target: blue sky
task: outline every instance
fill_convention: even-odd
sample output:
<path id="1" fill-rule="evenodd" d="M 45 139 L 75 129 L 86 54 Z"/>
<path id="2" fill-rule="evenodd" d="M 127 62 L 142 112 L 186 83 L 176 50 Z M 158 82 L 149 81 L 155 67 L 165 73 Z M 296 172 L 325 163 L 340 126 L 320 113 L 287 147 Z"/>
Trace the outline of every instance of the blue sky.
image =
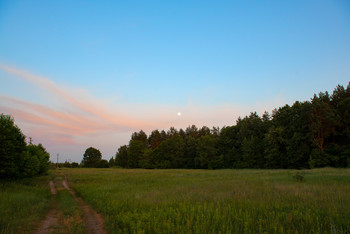
<path id="1" fill-rule="evenodd" d="M 166 129 L 172 126 L 185 128 L 190 124 L 214 126 L 233 125 L 238 116 L 243 116 L 254 110 L 261 113 L 297 100 L 306 101 L 319 91 L 332 91 L 338 84 L 347 85 L 350 75 L 350 2 L 344 1 L 137 1 L 20 1 L 0 1 L 0 111 L 11 114 L 27 136 L 33 136 L 35 141 L 44 143 L 52 154 L 60 152 L 73 161 L 80 161 L 84 150 L 90 146 L 100 148 L 106 158 L 111 157 L 120 145 L 127 144 L 131 133 L 139 130 Z M 75 129 L 76 122 L 72 122 L 72 117 L 86 119 L 85 125 Z M 44 125 L 39 121 L 47 121 Z"/>

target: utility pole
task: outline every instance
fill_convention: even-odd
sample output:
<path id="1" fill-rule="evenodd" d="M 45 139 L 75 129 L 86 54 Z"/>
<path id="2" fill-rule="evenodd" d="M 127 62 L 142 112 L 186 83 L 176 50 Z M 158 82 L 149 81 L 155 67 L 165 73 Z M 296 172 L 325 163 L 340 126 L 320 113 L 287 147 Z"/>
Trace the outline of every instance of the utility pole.
<path id="1" fill-rule="evenodd" d="M 59 156 L 58 152 L 57 154 L 57 161 L 56 168 L 58 168 Z"/>

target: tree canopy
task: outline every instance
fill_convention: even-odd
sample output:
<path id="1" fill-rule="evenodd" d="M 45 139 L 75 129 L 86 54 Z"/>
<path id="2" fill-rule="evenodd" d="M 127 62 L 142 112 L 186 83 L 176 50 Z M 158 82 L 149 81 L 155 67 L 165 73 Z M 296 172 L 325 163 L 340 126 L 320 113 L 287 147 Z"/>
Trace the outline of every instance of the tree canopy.
<path id="1" fill-rule="evenodd" d="M 83 167 L 104 167 L 100 165 L 105 165 L 104 161 L 103 163 L 100 162 L 102 158 L 102 154 L 101 153 L 98 149 L 92 147 L 88 147 L 90 148 L 87 148 L 83 156 L 83 158 L 82 163 Z M 108 161 L 107 164 L 108 166 Z"/>
<path id="2" fill-rule="evenodd" d="M 31 143 L 27 145 L 26 140 L 25 142 L 26 137 L 21 131 L 18 126 L 15 125 L 14 120 L 10 115 L 1 114 L 0 117 L 0 178 L 13 178 L 28 177 L 45 173 L 48 171 L 49 165 L 49 159 L 50 155 L 46 150 L 41 144 L 35 145 Z"/>
<path id="3" fill-rule="evenodd" d="M 205 126 L 199 128 L 194 125 L 178 130 L 172 127 L 167 131 L 153 130 L 148 138 L 144 131 L 133 133 L 129 145 L 121 146 L 116 154 L 115 163 L 119 167 L 139 168 L 244 168 L 308 168 L 329 166 L 336 167 L 350 167 L 350 84 L 345 88 L 339 84 L 331 95 L 327 92 L 321 92 L 309 101 L 302 102 L 296 101 L 292 106 L 286 105 L 274 110 L 271 115 L 267 111 L 260 117 L 255 111 L 243 118 L 238 118 L 236 125 L 226 126 L 221 129 L 214 127 L 210 129 Z"/>

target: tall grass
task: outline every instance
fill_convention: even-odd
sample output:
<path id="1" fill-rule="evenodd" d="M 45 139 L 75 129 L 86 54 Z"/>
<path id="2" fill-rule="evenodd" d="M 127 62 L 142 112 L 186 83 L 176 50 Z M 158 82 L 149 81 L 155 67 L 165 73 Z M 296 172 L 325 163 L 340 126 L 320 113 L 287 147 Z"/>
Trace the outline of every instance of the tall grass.
<path id="1" fill-rule="evenodd" d="M 322 169 L 302 171 L 304 179 L 301 183 L 294 179 L 295 170 L 141 170 L 109 169 L 68 169 L 64 171 L 68 175 L 71 186 L 90 204 L 105 217 L 107 229 L 112 233 L 225 233 L 339 233 L 350 232 L 350 169 Z"/>
<path id="2" fill-rule="evenodd" d="M 0 181 L 0 233 L 30 233 L 37 228 L 38 223 L 44 218 L 47 211 L 50 207 L 50 193 L 48 185 L 49 176 L 43 176 L 39 177 L 29 178 L 13 181 Z"/>

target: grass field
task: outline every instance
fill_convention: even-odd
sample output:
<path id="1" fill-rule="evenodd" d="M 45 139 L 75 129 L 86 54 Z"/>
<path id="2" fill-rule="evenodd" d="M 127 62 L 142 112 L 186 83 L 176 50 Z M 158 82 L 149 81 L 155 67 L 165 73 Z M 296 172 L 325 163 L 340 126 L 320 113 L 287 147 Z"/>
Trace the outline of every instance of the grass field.
<path id="1" fill-rule="evenodd" d="M 64 169 L 63 171 L 68 177 L 70 184 L 84 200 L 91 204 L 105 219 L 107 230 L 111 233 L 280 233 L 350 233 L 350 169 L 320 169 L 300 171 L 290 170 L 135 170 L 113 169 Z M 293 176 L 299 171 L 305 179 L 299 183 Z"/>
<path id="2" fill-rule="evenodd" d="M 52 233 L 72 233 L 76 234 L 83 233 L 82 216 L 81 211 L 71 195 L 63 188 L 62 184 L 63 176 L 57 175 L 53 170 L 49 176 L 44 176 L 24 179 L 8 182 L 10 181 L 4 181 L 0 183 L 0 233 L 33 233 L 37 229 L 39 224 L 44 220 L 48 211 L 53 208 L 57 210 L 57 222 L 52 228 Z M 51 178 L 53 180 L 57 190 L 57 195 L 51 196 L 48 183 Z"/>
<path id="3" fill-rule="evenodd" d="M 287 170 L 135 170 L 113 169 L 63 169 L 57 173 L 52 171 L 50 176 L 46 176 L 0 183 L 0 233 L 30 233 L 36 229 L 47 213 L 53 206 L 57 209 L 58 221 L 53 229 L 53 233 L 83 233 L 82 220 L 82 213 L 71 195 L 62 187 L 63 173 L 67 175 L 71 186 L 85 201 L 89 203 L 105 218 L 106 229 L 111 233 L 350 233 L 350 169 L 328 169 L 304 170 L 303 171 Z M 57 187 L 57 195 L 51 196 L 47 184 L 51 178 Z M 294 177 L 298 172 L 305 178 L 299 183 Z"/>
<path id="4" fill-rule="evenodd" d="M 0 233 L 30 233 L 36 228 L 38 223 L 44 218 L 47 211 L 50 208 L 51 202 L 50 192 L 48 186 L 49 176 L 40 176 L 42 177 L 30 178 L 9 182 L 0 182 Z"/>

